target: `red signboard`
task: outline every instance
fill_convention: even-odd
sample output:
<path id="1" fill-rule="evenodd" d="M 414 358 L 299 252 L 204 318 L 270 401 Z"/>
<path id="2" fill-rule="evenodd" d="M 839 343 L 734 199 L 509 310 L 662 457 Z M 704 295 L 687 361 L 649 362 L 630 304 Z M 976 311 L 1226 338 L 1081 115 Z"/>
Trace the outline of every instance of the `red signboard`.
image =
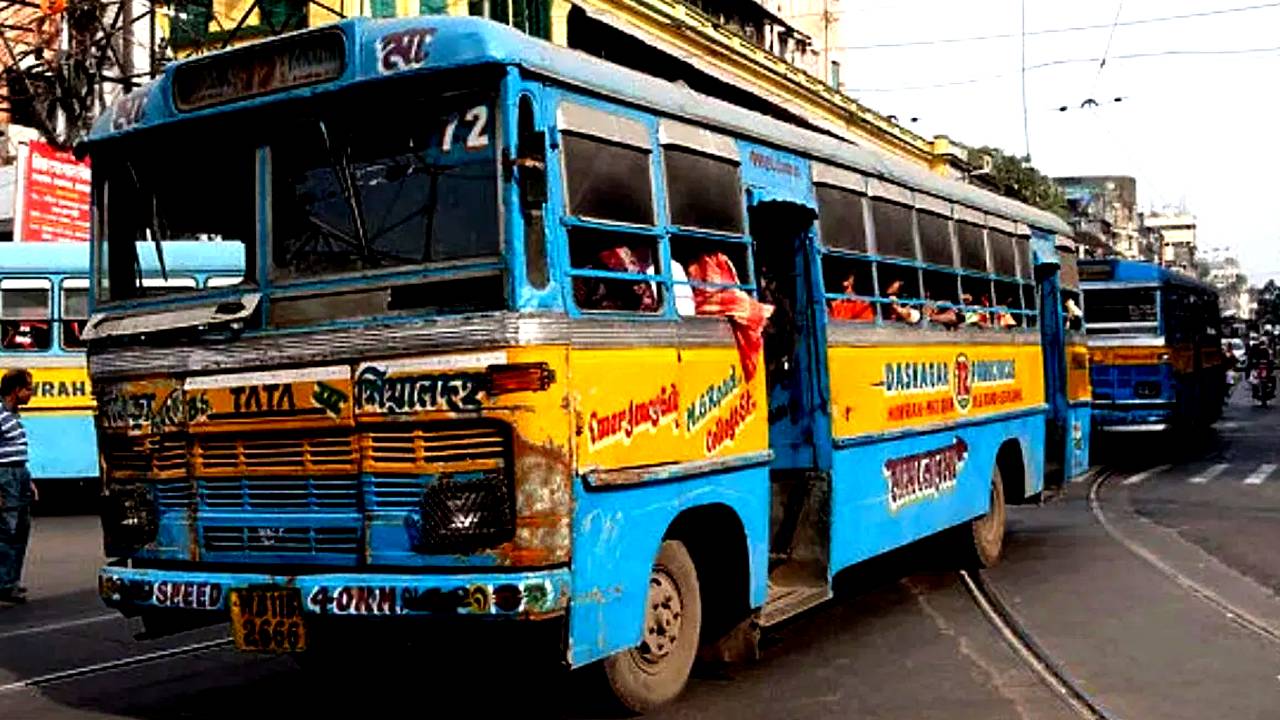
<path id="1" fill-rule="evenodd" d="M 15 205 L 14 239 L 21 241 L 88 241 L 90 234 L 90 214 L 91 180 L 89 163 L 79 161 L 69 152 L 60 151 L 43 142 L 28 142 L 19 165 L 19 174 Z"/>

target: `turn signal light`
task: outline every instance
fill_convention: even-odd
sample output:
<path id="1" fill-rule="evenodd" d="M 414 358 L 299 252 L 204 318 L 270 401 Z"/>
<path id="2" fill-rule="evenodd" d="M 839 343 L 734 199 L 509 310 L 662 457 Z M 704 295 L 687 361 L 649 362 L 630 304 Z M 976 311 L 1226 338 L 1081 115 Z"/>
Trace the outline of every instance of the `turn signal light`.
<path id="1" fill-rule="evenodd" d="M 517 364 L 492 365 L 487 368 L 489 379 L 488 394 L 495 395 L 518 392 L 545 391 L 555 380 L 555 372 L 545 363 L 515 363 Z"/>

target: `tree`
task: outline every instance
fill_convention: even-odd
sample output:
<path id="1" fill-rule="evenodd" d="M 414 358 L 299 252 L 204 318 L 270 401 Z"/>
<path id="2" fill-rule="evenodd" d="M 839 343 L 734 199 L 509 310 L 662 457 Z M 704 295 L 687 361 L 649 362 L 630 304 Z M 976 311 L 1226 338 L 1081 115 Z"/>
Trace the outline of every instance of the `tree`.
<path id="1" fill-rule="evenodd" d="M 1030 164 L 1030 158 L 1010 155 L 997 148 L 986 146 L 974 150 L 976 154 L 990 156 L 993 165 L 986 179 L 996 192 L 1055 214 L 1067 221 L 1069 217 L 1065 195 L 1060 187 Z"/>
<path id="2" fill-rule="evenodd" d="M 1257 303 L 1257 320 L 1262 323 L 1271 324 L 1280 324 L 1280 288 L 1274 280 L 1268 280 L 1264 286 L 1256 291 Z"/>

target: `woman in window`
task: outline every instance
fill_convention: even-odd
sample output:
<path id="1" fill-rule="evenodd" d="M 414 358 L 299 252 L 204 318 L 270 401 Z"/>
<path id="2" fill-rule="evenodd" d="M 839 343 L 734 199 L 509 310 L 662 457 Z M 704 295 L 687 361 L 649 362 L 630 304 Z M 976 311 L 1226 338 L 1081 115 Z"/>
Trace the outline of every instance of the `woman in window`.
<path id="1" fill-rule="evenodd" d="M 848 297 L 837 300 L 832 303 L 830 310 L 830 319 L 845 320 L 857 322 L 875 322 L 875 312 L 873 304 L 866 300 L 855 297 L 855 274 L 851 273 L 843 282 L 843 290 Z"/>

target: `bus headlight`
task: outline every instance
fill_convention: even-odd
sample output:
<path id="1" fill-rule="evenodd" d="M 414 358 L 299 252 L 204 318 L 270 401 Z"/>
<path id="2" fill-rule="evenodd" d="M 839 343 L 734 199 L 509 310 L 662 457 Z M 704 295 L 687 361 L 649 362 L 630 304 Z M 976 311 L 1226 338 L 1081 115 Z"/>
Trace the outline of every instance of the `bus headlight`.
<path id="1" fill-rule="evenodd" d="M 158 533 L 158 511 L 153 486 L 142 484 L 109 485 L 106 495 L 102 499 L 101 516 L 104 539 L 104 549 L 107 557 L 122 557 L 130 555 L 156 540 Z"/>
<path id="2" fill-rule="evenodd" d="M 422 494 L 417 511 L 405 518 L 411 546 L 418 553 L 463 552 L 494 546 L 509 540 L 515 535 L 513 499 L 508 489 L 508 479 L 500 475 L 460 479 L 442 478 L 429 483 Z"/>

